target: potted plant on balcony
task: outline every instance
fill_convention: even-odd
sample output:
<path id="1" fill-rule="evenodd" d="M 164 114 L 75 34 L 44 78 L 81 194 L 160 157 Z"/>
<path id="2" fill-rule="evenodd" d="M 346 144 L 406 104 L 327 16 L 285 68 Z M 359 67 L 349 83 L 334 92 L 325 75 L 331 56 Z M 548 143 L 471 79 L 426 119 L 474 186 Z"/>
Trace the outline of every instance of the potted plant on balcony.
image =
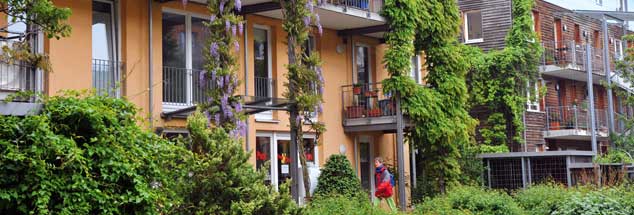
<path id="1" fill-rule="evenodd" d="M 380 108 L 376 107 L 371 109 L 368 111 L 368 116 L 371 117 L 378 117 L 382 115 L 382 110 Z"/>
<path id="2" fill-rule="evenodd" d="M 549 130 L 559 130 L 560 128 L 560 118 L 559 113 L 555 111 L 556 112 L 550 112 L 549 115 Z"/>
<path id="3" fill-rule="evenodd" d="M 364 115 L 365 109 L 363 106 L 357 105 L 353 105 L 355 106 L 348 106 L 346 110 L 346 114 L 347 118 L 360 118 Z"/>
<path id="4" fill-rule="evenodd" d="M 360 95 L 362 91 L 362 86 L 364 85 L 360 84 L 354 84 L 353 87 L 353 94 L 356 95 Z"/>

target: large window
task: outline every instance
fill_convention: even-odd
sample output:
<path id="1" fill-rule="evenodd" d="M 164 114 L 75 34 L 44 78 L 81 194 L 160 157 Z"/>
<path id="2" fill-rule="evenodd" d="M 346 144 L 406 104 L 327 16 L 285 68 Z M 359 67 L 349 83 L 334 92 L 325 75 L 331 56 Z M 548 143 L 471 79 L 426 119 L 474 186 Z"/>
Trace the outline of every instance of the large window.
<path id="1" fill-rule="evenodd" d="M 481 11 L 469 11 L 464 13 L 464 34 L 465 42 L 468 43 L 472 43 L 483 42 L 482 16 L 482 15 Z"/>
<path id="2" fill-rule="evenodd" d="M 411 66 L 410 77 L 412 77 L 416 82 L 420 84 L 422 80 L 421 79 L 421 72 L 420 61 L 419 63 L 420 56 L 418 55 L 416 55 L 411 58 Z"/>
<path id="3" fill-rule="evenodd" d="M 540 111 L 539 92 L 539 88 L 538 81 L 530 81 L 532 82 L 527 82 L 526 97 L 527 95 L 527 110 L 530 111 L 536 111 L 534 112 Z"/>
<path id="4" fill-rule="evenodd" d="M 92 6 L 92 56 L 93 60 L 92 73 L 92 86 L 96 89 L 98 93 L 110 94 L 111 95 L 116 92 L 112 91 L 116 88 L 118 68 L 117 55 L 116 49 L 117 45 L 117 33 L 114 11 L 114 6 L 112 2 L 98 1 L 93 1 Z"/>
<path id="5" fill-rule="evenodd" d="M 162 53 L 163 75 L 163 97 L 164 109 L 178 109 L 178 105 L 191 105 L 204 100 L 204 89 L 202 89 L 198 78 L 204 67 L 204 53 L 206 41 L 208 37 L 208 31 L 204 24 L 205 20 L 201 17 L 187 13 L 175 12 L 163 12 L 162 17 Z M 204 85 L 210 87 L 211 83 Z"/>
<path id="6" fill-rule="evenodd" d="M 623 45 L 621 40 L 615 39 L 614 46 L 614 50 L 615 56 L 614 56 L 616 60 L 622 60 L 623 58 Z"/>

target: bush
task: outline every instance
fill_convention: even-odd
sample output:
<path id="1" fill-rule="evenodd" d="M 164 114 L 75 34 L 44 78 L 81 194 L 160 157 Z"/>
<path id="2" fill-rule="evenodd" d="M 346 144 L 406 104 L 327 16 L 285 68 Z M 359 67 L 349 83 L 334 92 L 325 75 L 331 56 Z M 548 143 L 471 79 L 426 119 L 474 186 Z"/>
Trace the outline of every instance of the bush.
<path id="1" fill-rule="evenodd" d="M 135 118 L 137 112 L 134 106 L 127 101 L 91 95 L 86 96 L 75 93 L 68 93 L 63 97 L 53 97 L 45 101 L 45 108 L 41 114 L 28 117 L 0 116 L 0 214 L 140 214 L 157 214 L 169 207 L 174 193 L 167 189 L 172 183 L 172 174 L 179 174 L 179 170 L 165 171 L 166 161 L 177 162 L 180 157 L 187 156 L 186 151 L 139 127 Z"/>
<path id="2" fill-rule="evenodd" d="M 324 196 L 315 199 L 304 209 L 303 214 L 308 215 L 364 215 L 368 214 L 373 215 L 389 214 L 378 207 L 373 206 L 368 199 L 367 195 L 358 195 L 354 197 L 339 195 L 333 195 L 331 196 Z"/>
<path id="3" fill-rule="evenodd" d="M 513 195 L 517 203 L 526 210 L 527 214 L 537 215 L 550 214 L 557 209 L 557 207 L 561 205 L 563 201 L 569 198 L 571 194 L 566 188 L 561 185 L 553 184 L 544 184 L 540 185 L 535 185 L 523 190 L 519 190 L 518 192 Z"/>
<path id="4" fill-rule="evenodd" d="M 459 214 L 505 215 L 524 214 L 526 213 L 514 202 L 512 197 L 504 193 L 497 191 L 468 186 L 459 186 L 451 189 L 444 195 L 438 196 L 432 199 L 426 199 L 423 204 L 416 206 L 416 214 L 448 215 Z"/>
<path id="5" fill-rule="evenodd" d="M 613 215 L 619 215 L 634 214 L 634 212 L 629 206 L 622 203 L 618 197 L 609 196 L 604 194 L 599 191 L 584 194 L 577 192 L 563 202 L 552 214 L 555 215 L 588 215 L 592 214 Z"/>
<path id="6" fill-rule="evenodd" d="M 276 192 L 264 184 L 264 174 L 256 172 L 252 165 L 248 163 L 249 155 L 242 148 L 241 140 L 233 138 L 222 127 L 208 128 L 208 120 L 201 112 L 196 112 L 188 118 L 188 128 L 190 136 L 186 142 L 191 143 L 187 146 L 194 154 L 193 162 L 189 170 L 188 177 L 182 178 L 177 188 L 179 193 L 183 197 L 182 202 L 171 214 L 293 214 L 298 213 L 298 209 L 291 199 L 286 185 L 280 186 L 281 193 Z"/>
<path id="7" fill-rule="evenodd" d="M 315 190 L 315 197 L 334 195 L 341 195 L 350 197 L 360 195 L 363 191 L 359 180 L 350 165 L 349 161 L 345 155 L 331 155 L 325 164 L 324 168 L 321 172 L 321 174 L 318 179 L 318 184 Z"/>

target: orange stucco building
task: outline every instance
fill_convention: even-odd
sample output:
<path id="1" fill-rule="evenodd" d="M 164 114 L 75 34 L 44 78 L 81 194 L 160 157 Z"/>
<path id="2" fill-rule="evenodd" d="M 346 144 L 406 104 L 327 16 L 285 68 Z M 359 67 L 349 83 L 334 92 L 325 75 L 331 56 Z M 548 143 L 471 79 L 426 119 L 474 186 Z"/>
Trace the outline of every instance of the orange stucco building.
<path id="1" fill-rule="evenodd" d="M 140 108 L 149 128 L 167 136 L 186 133 L 185 126 L 186 108 L 204 99 L 199 89 L 196 75 L 204 62 L 205 32 L 204 22 L 209 18 L 204 1 L 191 1 L 185 6 L 180 1 L 116 0 L 52 0 L 57 6 L 70 8 L 73 12 L 68 22 L 73 28 L 70 36 L 59 40 L 39 38 L 40 51 L 49 54 L 54 72 L 36 75 L 38 85 L 34 88 L 52 96 L 65 89 L 94 89 L 128 99 Z M 382 93 L 379 82 L 389 76 L 381 62 L 386 47 L 381 41 L 387 21 L 378 12 L 383 2 L 379 0 L 362 1 L 362 3 L 343 5 L 331 0 L 316 9 L 324 29 L 321 35 L 311 35 L 310 50 L 319 52 L 323 63 L 325 85 L 323 113 L 315 117 L 325 123 L 327 130 L 317 144 L 307 149 L 311 176 L 315 177 L 330 155 L 342 153 L 347 156 L 365 188 L 370 192 L 374 189 L 374 175 L 373 158 L 381 155 L 391 166 L 396 164 L 394 124 L 394 112 L 389 96 Z M 287 59 L 285 37 L 279 8 L 269 1 L 255 0 L 243 0 L 242 13 L 246 22 L 238 54 L 240 85 L 238 94 L 255 97 L 276 98 L 283 97 Z M 270 111 L 250 115 L 248 121 L 248 134 L 245 138 L 245 150 L 252 151 L 251 162 L 259 169 L 264 161 L 272 162 L 267 183 L 276 184 L 288 177 L 288 160 L 284 159 L 288 152 L 289 136 L 288 116 L 285 111 Z M 406 144 L 405 153 L 406 191 L 410 186 L 410 153 Z M 413 59 L 413 77 L 421 81 L 421 58 Z M 314 135 L 309 133 L 303 137 L 310 142 Z"/>

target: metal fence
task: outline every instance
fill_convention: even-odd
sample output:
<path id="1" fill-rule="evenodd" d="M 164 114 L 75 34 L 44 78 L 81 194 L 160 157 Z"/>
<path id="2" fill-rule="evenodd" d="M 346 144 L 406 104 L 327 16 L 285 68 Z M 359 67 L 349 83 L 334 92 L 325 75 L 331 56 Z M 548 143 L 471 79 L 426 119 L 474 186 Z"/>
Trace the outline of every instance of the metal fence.
<path id="1" fill-rule="evenodd" d="M 326 2 L 330 4 L 336 5 L 353 8 L 376 13 L 380 12 L 383 7 L 384 3 L 384 0 L 327 0 Z"/>
<path id="2" fill-rule="evenodd" d="M 36 67 L 22 62 L 14 62 L 12 63 L 4 61 L 0 61 L 0 92 L 5 91 L 9 92 L 26 91 L 34 91 L 37 89 L 36 84 Z"/>
<path id="3" fill-rule="evenodd" d="M 396 107 L 395 102 L 389 94 L 384 94 L 380 83 L 372 83 L 368 84 L 359 84 L 342 86 L 342 97 L 343 109 L 342 111 L 344 119 L 364 118 L 371 117 L 391 116 L 396 115 Z"/>
<path id="4" fill-rule="evenodd" d="M 120 75 L 124 65 L 122 62 L 108 60 L 94 59 L 92 61 L 92 87 L 96 90 L 99 95 L 107 95 L 117 97 L 119 96 L 119 89 L 121 88 L 120 81 Z"/>
<path id="5" fill-rule="evenodd" d="M 547 66 L 552 65 L 567 68 L 571 68 L 584 71 L 587 71 L 586 45 L 582 43 L 578 43 L 574 41 L 565 41 L 561 42 L 555 41 L 545 41 L 541 43 L 544 50 L 542 58 L 542 65 Z M 605 74 L 604 70 L 603 53 L 602 49 L 597 49 L 591 46 L 592 62 L 592 69 L 595 74 Z"/>
<path id="6" fill-rule="evenodd" d="M 546 107 L 547 130 L 573 129 L 580 130 L 590 130 L 590 111 L 586 108 L 581 107 L 577 106 L 560 106 L 556 107 Z M 596 127 L 597 130 L 606 130 L 608 124 L 607 115 L 607 111 L 603 109 L 595 109 Z"/>

